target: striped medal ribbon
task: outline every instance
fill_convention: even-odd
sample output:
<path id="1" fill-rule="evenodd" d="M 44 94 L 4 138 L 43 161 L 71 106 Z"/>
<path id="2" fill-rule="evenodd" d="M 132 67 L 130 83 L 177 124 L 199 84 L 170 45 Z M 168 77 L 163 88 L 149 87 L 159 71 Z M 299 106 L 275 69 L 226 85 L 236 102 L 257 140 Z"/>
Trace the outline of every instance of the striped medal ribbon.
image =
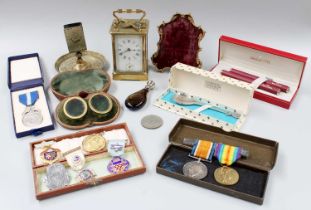
<path id="1" fill-rule="evenodd" d="M 215 147 L 215 150 L 214 155 L 218 160 L 220 164 L 229 166 L 233 164 L 235 162 L 242 157 L 241 150 L 241 148 L 239 147 L 228 145 L 220 143 L 217 143 Z"/>
<path id="2" fill-rule="evenodd" d="M 39 97 L 38 91 L 31 91 L 33 92 L 29 92 L 19 95 L 19 102 L 26 106 L 26 107 L 29 106 L 33 106 L 35 104 Z"/>
<path id="3" fill-rule="evenodd" d="M 190 156 L 204 160 L 210 162 L 212 161 L 212 159 L 215 149 L 216 143 L 210 142 L 212 141 L 203 140 L 199 140 L 195 142 L 192 148 L 192 150 L 190 154 Z"/>

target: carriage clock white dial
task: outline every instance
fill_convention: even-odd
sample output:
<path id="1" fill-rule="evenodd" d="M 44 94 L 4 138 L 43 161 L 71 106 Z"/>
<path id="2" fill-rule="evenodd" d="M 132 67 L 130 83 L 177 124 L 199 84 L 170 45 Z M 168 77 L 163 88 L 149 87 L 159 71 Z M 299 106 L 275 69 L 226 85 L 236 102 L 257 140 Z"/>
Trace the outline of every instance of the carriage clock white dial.
<path id="1" fill-rule="evenodd" d="M 116 53 L 115 51 L 116 60 L 115 58 L 116 64 L 116 68 L 121 72 L 142 72 L 143 70 L 143 40 L 141 35 L 116 35 L 115 38 L 115 47 Z"/>

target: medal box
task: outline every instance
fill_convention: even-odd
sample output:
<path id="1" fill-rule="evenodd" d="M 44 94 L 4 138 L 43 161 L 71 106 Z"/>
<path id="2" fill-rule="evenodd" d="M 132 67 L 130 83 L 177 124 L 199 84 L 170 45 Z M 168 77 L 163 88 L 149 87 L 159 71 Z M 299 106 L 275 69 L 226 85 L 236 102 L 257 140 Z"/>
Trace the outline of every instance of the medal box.
<path id="1" fill-rule="evenodd" d="M 32 166 L 36 198 L 40 200 L 85 188 L 100 184 L 102 184 L 132 176 L 144 173 L 147 170 L 136 145 L 133 138 L 126 124 L 124 123 L 108 126 L 57 137 L 31 143 L 30 148 L 32 162 Z M 89 153 L 82 149 L 85 159 L 85 165 L 79 170 L 75 170 L 64 157 L 67 151 L 71 151 L 75 148 L 84 148 L 84 138 L 99 134 L 106 139 L 106 142 L 120 139 L 124 139 L 126 143 L 123 154 L 117 157 L 127 163 L 127 166 L 117 173 L 112 173 L 108 165 L 111 161 L 113 159 L 107 149 L 109 144 L 106 143 L 104 147 L 101 150 Z M 66 185 L 56 188 L 50 189 L 51 183 L 47 182 L 48 171 L 51 166 L 60 166 L 56 164 L 62 164 L 68 176 Z M 42 161 L 42 153 L 47 146 L 48 146 L 54 150 L 44 154 L 46 159 L 53 157 L 53 152 L 58 152 L 62 154 L 60 158 L 55 163 L 49 164 Z M 81 176 L 81 171 L 87 171 L 92 174 L 93 177 Z M 50 182 L 59 183 L 53 178 Z M 90 144 L 89 146 L 94 146 L 94 144 Z"/>
<path id="2" fill-rule="evenodd" d="M 15 133 L 17 138 L 23 137 L 29 135 L 38 135 L 44 132 L 54 129 L 54 125 L 48 104 L 46 94 L 45 96 L 43 73 L 40 63 L 39 55 L 36 53 L 31 54 L 8 57 L 8 85 L 10 90 L 12 109 Z"/>
<path id="3" fill-rule="evenodd" d="M 154 105 L 163 109 L 177 114 L 189 119 L 215 126 L 223 128 L 225 130 L 239 130 L 246 118 L 252 98 L 253 92 L 253 88 L 248 84 L 201 69 L 180 63 L 176 63 L 170 70 L 169 87 L 160 96 L 155 102 Z"/>
<path id="4" fill-rule="evenodd" d="M 249 80 L 256 89 L 254 93 L 254 98 L 288 109 L 289 109 L 299 89 L 303 74 L 307 59 L 306 57 L 301 56 L 266 47 L 256 44 L 248 42 L 225 36 L 221 36 L 219 40 L 219 52 L 218 63 L 212 70 L 214 73 L 223 74 L 233 69 L 243 73 L 242 76 L 237 74 L 238 78 Z M 234 76 L 230 71 L 229 76 Z M 286 91 L 281 91 L 284 87 Z"/>
<path id="5" fill-rule="evenodd" d="M 180 119 L 172 130 L 169 136 L 169 145 L 160 159 L 156 169 L 158 173 L 189 183 L 238 198 L 258 204 L 262 204 L 263 202 L 269 175 L 269 171 L 274 167 L 276 161 L 278 149 L 278 142 L 237 132 L 226 132 L 219 128 L 196 122 L 184 119 Z M 230 167 L 236 170 L 239 175 L 239 179 L 237 183 L 233 185 L 223 185 L 215 181 L 214 174 L 215 170 L 221 166 L 215 158 L 210 162 L 200 161 L 208 168 L 207 176 L 200 180 L 187 176 L 183 175 L 183 167 L 187 162 L 194 161 L 198 161 L 188 156 L 192 148 L 184 144 L 184 138 L 195 139 L 206 139 L 218 143 L 222 143 L 235 146 L 242 147 L 247 150 L 249 154 L 247 158 L 240 159 Z"/>

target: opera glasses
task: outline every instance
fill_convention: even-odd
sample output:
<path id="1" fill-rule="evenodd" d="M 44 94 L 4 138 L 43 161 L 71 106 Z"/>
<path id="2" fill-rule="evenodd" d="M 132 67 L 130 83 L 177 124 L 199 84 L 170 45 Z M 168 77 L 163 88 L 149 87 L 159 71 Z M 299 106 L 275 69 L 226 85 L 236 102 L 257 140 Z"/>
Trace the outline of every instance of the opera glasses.
<path id="1" fill-rule="evenodd" d="M 77 96 L 66 99 L 63 106 L 62 111 L 64 117 L 71 120 L 83 120 L 86 116 L 91 115 L 101 116 L 103 117 L 107 115 L 112 109 L 112 102 L 111 98 L 107 95 L 103 93 L 92 94 L 88 99 L 84 99 L 82 98 Z"/>
<path id="2" fill-rule="evenodd" d="M 59 105 L 56 110 L 56 119 L 63 127 L 71 129 L 79 129 L 93 125 L 101 125 L 109 123 L 116 119 L 118 117 L 120 110 L 120 106 L 117 100 L 112 96 L 106 93 L 100 92 L 102 93 L 97 93 L 91 94 L 84 98 L 79 96 L 75 96 L 64 99 Z"/>

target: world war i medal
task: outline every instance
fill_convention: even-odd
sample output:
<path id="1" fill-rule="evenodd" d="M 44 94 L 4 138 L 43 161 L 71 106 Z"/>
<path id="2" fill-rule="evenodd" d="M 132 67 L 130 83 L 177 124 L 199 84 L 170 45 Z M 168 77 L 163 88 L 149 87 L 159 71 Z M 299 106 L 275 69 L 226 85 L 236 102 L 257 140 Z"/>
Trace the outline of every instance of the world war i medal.
<path id="1" fill-rule="evenodd" d="M 230 166 L 242 157 L 249 157 L 249 151 L 244 149 L 240 147 L 232 146 L 220 143 L 216 143 L 211 141 L 206 140 L 192 139 L 188 138 L 184 138 L 183 143 L 186 145 L 193 146 L 191 152 L 189 156 L 200 160 L 204 160 L 211 163 L 213 157 L 216 157 L 222 167 L 217 168 L 214 172 L 214 177 L 217 182 L 223 185 L 232 185 L 236 184 L 239 180 L 239 175 L 237 171 L 229 166 Z M 195 164 L 191 165 L 191 162 L 184 165 L 184 174 L 187 176 L 193 176 L 193 178 L 201 174 L 205 171 L 204 166 L 199 166 L 199 164 Z M 191 168 L 193 168 L 192 172 L 189 172 Z M 195 162 L 200 163 L 199 160 Z"/>
<path id="2" fill-rule="evenodd" d="M 217 143 L 215 150 L 214 156 L 217 157 L 218 161 L 223 166 L 218 168 L 214 171 L 214 177 L 216 181 L 220 184 L 225 185 L 233 185 L 239 182 L 239 174 L 234 168 L 230 167 L 235 162 L 242 157 L 242 149 L 239 147 L 227 145 L 225 144 Z"/>
<path id="3" fill-rule="evenodd" d="M 198 161 L 193 161 L 186 163 L 183 167 L 183 174 L 186 176 L 196 179 L 202 179 L 207 176 L 208 172 L 206 165 L 199 160 L 201 160 L 209 162 L 211 162 L 213 156 L 214 148 L 215 150 L 215 145 L 214 143 L 210 141 L 205 141 L 199 140 L 194 143 L 192 150 L 189 156 L 193 158 L 198 159 Z"/>

